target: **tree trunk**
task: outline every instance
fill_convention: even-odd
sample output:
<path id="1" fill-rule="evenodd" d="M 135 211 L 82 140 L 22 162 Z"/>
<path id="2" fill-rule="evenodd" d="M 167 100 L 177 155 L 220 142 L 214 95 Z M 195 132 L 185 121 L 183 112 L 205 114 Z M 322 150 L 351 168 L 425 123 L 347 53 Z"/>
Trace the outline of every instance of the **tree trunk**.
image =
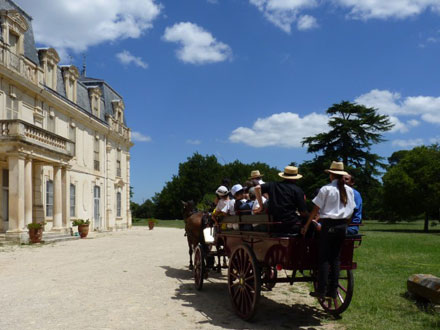
<path id="1" fill-rule="evenodd" d="M 428 212 L 425 212 L 424 230 L 424 232 L 428 232 L 429 230 L 429 225 Z"/>

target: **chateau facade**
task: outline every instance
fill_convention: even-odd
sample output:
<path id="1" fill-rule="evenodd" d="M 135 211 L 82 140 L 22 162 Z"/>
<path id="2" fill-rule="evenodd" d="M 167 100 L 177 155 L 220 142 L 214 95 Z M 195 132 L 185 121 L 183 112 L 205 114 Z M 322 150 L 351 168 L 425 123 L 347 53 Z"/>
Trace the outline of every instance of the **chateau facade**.
<path id="1" fill-rule="evenodd" d="M 130 129 L 126 125 L 123 98 L 103 80 L 86 77 L 85 70 L 81 73 L 75 66 L 62 66 L 57 52 L 54 48 L 36 49 L 31 22 L 32 18 L 12 1 L 0 0 L 0 224 L 0 233 L 5 233 L 6 239 L 27 240 L 27 223 L 46 221 L 45 232 L 69 233 L 72 219 L 90 219 L 90 230 L 113 230 L 131 227 L 130 198 L 130 149 L 132 145 Z"/>

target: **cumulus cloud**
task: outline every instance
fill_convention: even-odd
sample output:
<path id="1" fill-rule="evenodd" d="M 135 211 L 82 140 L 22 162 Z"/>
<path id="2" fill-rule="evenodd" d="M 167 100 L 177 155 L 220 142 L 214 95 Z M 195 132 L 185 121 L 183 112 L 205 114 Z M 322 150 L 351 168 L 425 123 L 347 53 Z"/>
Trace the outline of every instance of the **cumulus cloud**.
<path id="1" fill-rule="evenodd" d="M 297 29 L 301 31 L 303 31 L 313 29 L 318 27 L 319 26 L 315 17 L 308 15 L 302 15 L 298 20 L 297 25 Z"/>
<path id="2" fill-rule="evenodd" d="M 186 144 L 199 145 L 201 144 L 201 141 L 196 139 L 195 140 L 191 139 L 186 140 Z"/>
<path id="3" fill-rule="evenodd" d="M 408 131 L 408 126 L 418 126 L 418 120 L 414 119 L 408 121 L 407 124 L 403 123 L 397 116 L 418 116 L 422 120 L 431 123 L 440 124 L 440 97 L 424 96 L 412 96 L 404 98 L 398 93 L 393 92 L 386 90 L 379 90 L 375 89 L 354 99 L 356 103 L 365 105 L 365 106 L 377 108 L 381 113 L 389 115 L 392 122 L 396 124 L 393 130 L 396 131 L 404 132 Z"/>
<path id="4" fill-rule="evenodd" d="M 176 52 L 177 57 L 182 61 L 186 63 L 197 64 L 203 64 L 221 62 L 232 58 L 232 50 L 228 45 L 215 39 L 212 34 L 196 24 L 189 22 L 181 22 L 166 28 L 163 38 L 165 41 L 179 43 L 181 46 Z"/>
<path id="5" fill-rule="evenodd" d="M 417 146 L 423 145 L 424 143 L 423 139 L 418 138 L 416 139 L 410 139 L 406 140 L 398 139 L 392 141 L 392 145 L 395 146 L 402 148 L 413 148 Z"/>
<path id="6" fill-rule="evenodd" d="M 276 114 L 265 118 L 260 118 L 253 124 L 252 128 L 240 127 L 234 130 L 229 137 L 229 141 L 235 143 L 242 143 L 254 147 L 259 147 L 276 146 L 290 148 L 301 147 L 301 142 L 304 137 L 311 136 L 323 132 L 328 131 L 328 116 L 314 113 L 309 114 L 301 118 L 298 114 L 289 112 Z"/>
<path id="7" fill-rule="evenodd" d="M 315 18 L 308 15 L 303 15 L 304 11 L 308 11 L 312 10 L 316 7 L 323 6 L 330 4 L 334 7 L 338 7 L 348 11 L 347 19 L 360 19 L 364 20 L 373 19 L 403 19 L 418 15 L 429 10 L 440 13 L 440 0 L 324 0 L 249 0 L 249 3 L 255 6 L 264 16 L 269 21 L 284 31 L 290 33 L 292 28 L 292 24 L 296 22 L 298 30 L 306 30 L 318 26 Z"/>
<path id="8" fill-rule="evenodd" d="M 131 136 L 132 140 L 138 142 L 151 142 L 151 137 L 144 135 L 141 133 L 136 131 L 132 131 Z"/>
<path id="9" fill-rule="evenodd" d="M 56 48 L 61 54 L 65 54 L 69 51 L 79 52 L 84 51 L 89 47 L 105 42 L 109 42 L 129 38 L 138 38 L 153 26 L 153 22 L 161 12 L 162 6 L 154 0 L 105 0 L 94 1 L 84 0 L 54 0 L 16 0 L 18 4 L 34 18 L 33 25 L 37 43 Z"/>
<path id="10" fill-rule="evenodd" d="M 318 2 L 315 0 L 249 0 L 250 3 L 258 8 L 258 10 L 262 12 L 265 18 L 278 27 L 287 33 L 291 33 L 291 25 L 298 20 L 299 17 L 302 10 L 312 8 L 317 6 Z M 304 20 L 309 20 L 310 25 L 310 19 L 303 19 Z M 298 21 L 298 23 L 298 29 L 300 26 Z"/>
<path id="11" fill-rule="evenodd" d="M 143 61 L 141 57 L 137 57 L 133 55 L 128 51 L 127 50 L 123 50 L 122 52 L 116 54 L 116 56 L 122 64 L 126 65 L 133 64 L 144 69 L 148 69 L 148 65 L 147 63 Z"/>
<path id="12" fill-rule="evenodd" d="M 438 12 L 440 8 L 440 2 L 437 0 L 333 0 L 334 4 L 350 9 L 349 17 L 360 19 L 384 19 L 393 18 L 402 19 L 420 14 L 427 10 L 432 10 Z"/>

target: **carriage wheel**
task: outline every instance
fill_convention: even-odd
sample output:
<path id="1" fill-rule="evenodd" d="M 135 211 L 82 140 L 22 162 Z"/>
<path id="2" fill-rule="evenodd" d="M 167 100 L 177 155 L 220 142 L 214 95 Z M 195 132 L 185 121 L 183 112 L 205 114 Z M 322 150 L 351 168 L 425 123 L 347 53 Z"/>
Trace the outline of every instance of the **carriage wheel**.
<path id="1" fill-rule="evenodd" d="M 271 290 L 275 287 L 276 283 L 277 282 L 272 282 L 273 281 L 276 281 L 277 277 L 277 269 L 274 267 L 269 267 L 264 271 L 263 275 L 262 280 L 264 283 L 263 285 L 269 290 Z M 268 279 L 272 281 L 271 282 L 264 282 Z"/>
<path id="2" fill-rule="evenodd" d="M 321 299 L 317 299 L 325 311 L 335 316 L 337 316 L 343 312 L 347 309 L 352 299 L 354 287 L 354 278 L 352 270 L 348 270 L 342 271 L 341 269 L 339 280 L 337 292 L 337 297 L 334 299 L 329 298 Z M 314 284 L 315 292 L 317 289 L 317 281 L 315 281 Z"/>
<path id="3" fill-rule="evenodd" d="M 203 248 L 199 243 L 196 248 L 194 254 L 194 267 L 193 271 L 194 275 L 194 281 L 195 287 L 197 290 L 201 290 L 203 286 L 203 282 L 205 273 L 205 264 Z"/>
<path id="4" fill-rule="evenodd" d="M 234 251 L 230 257 L 228 271 L 228 285 L 231 302 L 235 311 L 239 317 L 245 320 L 248 320 L 252 318 L 254 314 L 257 302 L 260 296 L 261 285 L 260 278 L 261 280 L 260 272 L 255 255 L 251 249 L 246 245 L 239 245 Z"/>

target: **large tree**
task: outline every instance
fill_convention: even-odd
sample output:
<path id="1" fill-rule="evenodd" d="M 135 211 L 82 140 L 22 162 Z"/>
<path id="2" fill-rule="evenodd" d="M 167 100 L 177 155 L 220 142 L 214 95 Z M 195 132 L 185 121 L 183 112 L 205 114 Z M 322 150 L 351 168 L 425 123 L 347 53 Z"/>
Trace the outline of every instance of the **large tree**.
<path id="1" fill-rule="evenodd" d="M 388 116 L 379 114 L 377 109 L 344 101 L 330 107 L 326 112 L 329 116 L 328 124 L 331 129 L 327 132 L 323 132 L 311 137 L 305 137 L 302 142 L 309 153 L 315 153 L 314 161 L 304 163 L 300 168 L 305 174 L 305 181 L 313 182 L 313 173 L 317 176 L 315 180 L 321 183 L 323 179 L 322 171 L 330 165 L 331 161 L 342 160 L 348 171 L 356 177 L 357 189 L 361 192 L 364 202 L 364 215 L 371 218 L 377 206 L 377 192 L 381 185 L 376 176 L 380 174 L 379 168 L 386 168 L 383 158 L 371 151 L 371 146 L 384 141 L 383 134 L 391 129 L 393 125 L 390 121 Z"/>
<path id="2" fill-rule="evenodd" d="M 385 168 L 386 165 L 382 162 L 383 158 L 376 154 L 371 152 L 371 148 L 373 145 L 384 141 L 383 134 L 391 129 L 393 125 L 390 121 L 388 116 L 379 114 L 376 108 L 371 108 L 345 101 L 331 106 L 326 112 L 330 117 L 328 124 L 331 129 L 327 132 L 320 133 L 314 136 L 304 138 L 302 144 L 307 146 L 307 151 L 327 160 L 334 160 L 339 159 L 343 161 L 345 165 L 355 168 L 362 168 L 367 173 L 375 175 L 379 174 L 377 167 Z"/>
<path id="3" fill-rule="evenodd" d="M 406 219 L 424 214 L 425 217 L 424 230 L 428 232 L 428 228 L 429 217 L 439 217 L 440 201 L 440 146 L 438 145 L 416 147 L 409 151 L 394 153 L 392 157 L 396 161 L 383 176 L 384 190 L 384 198 L 385 206 L 393 211 L 394 215 L 401 219 Z"/>

